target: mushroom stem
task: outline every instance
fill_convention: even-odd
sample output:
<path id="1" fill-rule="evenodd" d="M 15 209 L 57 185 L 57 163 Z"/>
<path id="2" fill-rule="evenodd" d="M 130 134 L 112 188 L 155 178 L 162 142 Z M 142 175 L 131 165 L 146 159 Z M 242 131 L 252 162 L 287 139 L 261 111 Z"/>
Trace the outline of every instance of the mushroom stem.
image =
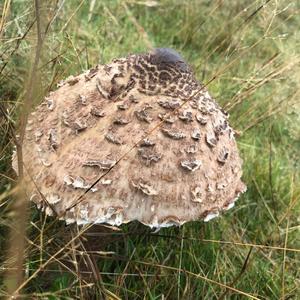
<path id="1" fill-rule="evenodd" d="M 83 234 L 80 234 L 80 228 L 76 225 L 71 225 L 70 228 L 71 239 L 79 235 L 77 241 L 72 244 L 73 251 L 72 255 L 73 257 L 72 261 L 69 260 L 65 262 L 68 268 L 75 271 L 82 281 L 86 284 L 93 284 L 98 290 L 102 292 L 103 299 L 105 299 L 105 289 L 102 283 L 101 273 L 98 267 L 98 261 L 104 256 L 113 254 L 112 252 L 106 251 L 108 247 L 112 243 L 117 242 L 123 239 L 123 236 L 115 233 L 120 230 L 112 226 L 100 225 L 86 225 L 90 228 L 82 230 Z"/>

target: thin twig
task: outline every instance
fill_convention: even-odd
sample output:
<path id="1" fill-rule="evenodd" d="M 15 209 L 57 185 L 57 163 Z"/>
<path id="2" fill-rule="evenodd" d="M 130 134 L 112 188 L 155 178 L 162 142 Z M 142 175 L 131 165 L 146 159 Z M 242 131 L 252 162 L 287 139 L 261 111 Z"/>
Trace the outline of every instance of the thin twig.
<path id="1" fill-rule="evenodd" d="M 20 128 L 19 137 L 15 140 L 17 152 L 17 160 L 19 180 L 18 184 L 20 187 L 17 199 L 14 204 L 15 220 L 16 224 L 15 225 L 16 230 L 12 230 L 11 235 L 11 239 L 8 253 L 9 257 L 14 257 L 13 265 L 16 269 L 16 271 L 8 273 L 6 278 L 8 294 L 14 297 L 17 297 L 19 293 L 18 287 L 23 280 L 23 273 L 22 271 L 23 267 L 25 243 L 26 232 L 28 213 L 27 209 L 28 203 L 26 200 L 26 194 L 23 184 L 24 177 L 22 144 L 25 134 L 25 129 L 28 117 L 29 111 L 31 108 L 34 95 L 34 89 L 37 83 L 37 70 L 41 54 L 43 39 L 42 41 L 40 15 L 40 5 L 39 0 L 35 0 L 35 13 L 37 28 L 37 42 L 35 55 L 32 69 L 30 74 L 25 96 L 23 111 L 20 117 Z"/>

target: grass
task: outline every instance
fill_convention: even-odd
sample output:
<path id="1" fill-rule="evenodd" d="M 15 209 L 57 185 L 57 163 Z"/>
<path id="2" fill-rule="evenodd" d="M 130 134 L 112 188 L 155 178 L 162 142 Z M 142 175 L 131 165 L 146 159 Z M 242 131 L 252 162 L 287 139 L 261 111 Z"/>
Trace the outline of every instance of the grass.
<path id="1" fill-rule="evenodd" d="M 14 146 L 12 128 L 17 128 L 27 109 L 33 109 L 49 91 L 55 89 L 58 82 L 72 74 L 78 74 L 96 64 L 135 52 L 145 51 L 150 47 L 168 46 L 177 49 L 194 68 L 197 78 L 207 84 L 211 93 L 230 113 L 230 122 L 239 134 L 238 143 L 244 163 L 244 179 L 249 189 L 239 200 L 235 208 L 209 223 L 195 222 L 186 224 L 180 228 L 161 229 L 157 234 L 134 222 L 111 234 L 111 240 L 102 251 L 93 254 L 98 258 L 96 282 L 89 284 L 78 276 L 74 262 L 79 250 L 85 258 L 89 252 L 82 246 L 80 237 L 87 228 L 75 228 L 40 214 L 31 203 L 26 224 L 26 242 L 22 269 L 20 297 L 31 299 L 235 299 L 300 299 L 300 223 L 299 185 L 300 149 L 300 71 L 299 67 L 300 57 L 300 5 L 295 1 L 274 0 L 268 1 L 198 1 L 194 0 L 134 1 L 41 1 L 40 21 L 43 43 L 33 95 L 29 100 L 33 102 L 28 108 L 28 96 L 30 72 L 36 49 L 37 36 L 34 0 L 13 1 L 5 0 L 0 6 L 0 99 L 2 111 L 0 125 L 0 297 L 9 297 L 10 286 L 16 286 L 16 282 L 6 281 L 13 265 L 8 248 L 15 243 L 10 238 L 18 228 L 19 217 L 24 214 L 16 209 L 21 194 L 15 188 L 17 178 L 11 168 L 11 154 Z M 92 262 L 86 272 L 92 272 Z M 101 241 L 101 231 L 96 240 Z"/>

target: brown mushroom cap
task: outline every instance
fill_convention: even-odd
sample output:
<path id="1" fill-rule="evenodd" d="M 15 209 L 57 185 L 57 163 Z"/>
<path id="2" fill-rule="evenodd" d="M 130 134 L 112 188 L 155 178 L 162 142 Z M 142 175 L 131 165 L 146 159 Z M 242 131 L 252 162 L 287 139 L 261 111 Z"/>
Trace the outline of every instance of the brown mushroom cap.
<path id="1" fill-rule="evenodd" d="M 26 129 L 26 134 L 23 148 L 28 194 L 33 201 L 49 215 L 55 215 L 69 223 L 75 222 L 79 224 L 94 223 L 106 223 L 117 225 L 137 220 L 151 227 L 163 227 L 182 224 L 188 221 L 202 219 L 207 221 L 221 212 L 232 207 L 239 194 L 245 191 L 245 186 L 241 180 L 242 171 L 240 159 L 233 131 L 228 124 L 227 117 L 203 87 L 196 96 L 186 98 L 160 92 L 152 95 L 141 91 L 138 85 L 131 88 L 130 93 L 120 96 L 115 87 L 124 91 L 122 80 L 128 81 L 127 73 L 119 74 L 120 66 L 130 58 L 116 60 L 108 65 L 101 65 L 78 76 L 69 78 L 64 82 L 42 102 L 30 116 Z M 16 158 L 13 157 L 13 166 L 17 172 Z"/>

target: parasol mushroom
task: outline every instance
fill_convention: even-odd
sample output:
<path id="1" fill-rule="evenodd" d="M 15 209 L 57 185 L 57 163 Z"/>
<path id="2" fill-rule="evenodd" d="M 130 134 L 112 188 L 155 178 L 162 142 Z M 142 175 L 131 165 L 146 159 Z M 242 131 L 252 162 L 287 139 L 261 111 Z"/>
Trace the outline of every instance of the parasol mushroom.
<path id="1" fill-rule="evenodd" d="M 144 54 L 134 54 L 124 58 L 116 59 L 105 65 L 99 65 L 76 77 L 72 76 L 59 83 L 59 88 L 48 95 L 29 117 L 23 148 L 28 197 L 49 215 L 55 215 L 69 223 L 85 224 L 90 223 L 105 223 L 116 225 L 136 220 L 151 227 L 166 227 L 200 219 L 207 221 L 233 206 L 240 193 L 244 192 L 246 188 L 241 180 L 242 168 L 233 130 L 228 123 L 228 116 L 211 97 L 205 87 L 196 80 L 190 67 L 174 50 L 163 48 Z M 17 173 L 17 157 L 13 156 L 13 166 Z"/>

